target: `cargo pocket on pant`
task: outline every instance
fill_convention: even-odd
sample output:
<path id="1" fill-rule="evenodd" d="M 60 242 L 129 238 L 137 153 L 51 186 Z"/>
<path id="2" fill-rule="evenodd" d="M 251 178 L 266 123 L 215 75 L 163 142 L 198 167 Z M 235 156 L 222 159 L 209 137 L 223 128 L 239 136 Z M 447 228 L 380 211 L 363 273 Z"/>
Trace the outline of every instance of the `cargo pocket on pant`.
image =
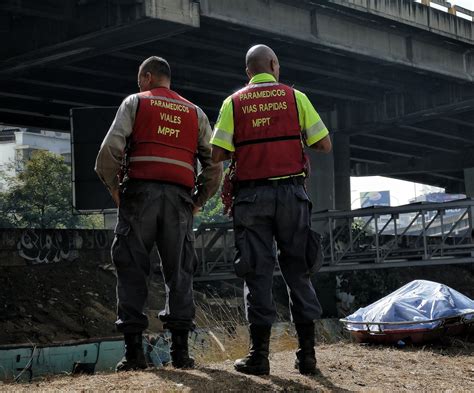
<path id="1" fill-rule="evenodd" d="M 183 193 L 178 194 L 182 208 L 179 213 L 180 217 L 180 225 L 183 225 L 183 230 L 185 231 L 184 244 L 185 259 L 184 261 L 183 270 L 190 275 L 194 275 L 198 267 L 198 258 L 195 249 L 195 235 L 193 229 L 193 217 L 192 212 L 194 204 L 190 195 Z"/>
<path id="2" fill-rule="evenodd" d="M 192 226 L 188 230 L 185 237 L 185 242 L 184 246 L 186 255 L 185 267 L 185 271 L 193 275 L 196 273 L 199 263 L 197 253 L 195 249 L 195 235 Z"/>
<path id="3" fill-rule="evenodd" d="M 253 222 L 255 213 L 255 203 L 257 199 L 257 195 L 254 190 L 251 194 L 240 192 L 237 196 L 234 202 L 233 218 L 235 226 L 251 226 Z"/>
<path id="4" fill-rule="evenodd" d="M 310 275 L 313 275 L 319 271 L 323 263 L 323 254 L 321 238 L 320 234 L 312 230 L 309 230 L 307 235 L 306 252 L 305 256 L 308 269 Z"/>
<path id="5" fill-rule="evenodd" d="M 248 240 L 247 237 L 247 233 L 244 229 L 235 234 L 235 239 L 236 253 L 234 259 L 234 270 L 236 275 L 241 278 L 250 273 L 254 272 L 255 270 L 251 260 L 250 260 Z"/>
<path id="6" fill-rule="evenodd" d="M 302 185 L 301 187 L 298 187 L 295 193 L 295 196 L 301 201 L 307 202 L 308 204 L 309 210 L 311 213 L 312 207 L 312 203 L 310 199 L 304 189 Z"/>
<path id="7" fill-rule="evenodd" d="M 127 266 L 131 260 L 130 252 L 126 243 L 127 241 L 127 237 L 131 229 L 130 224 L 126 222 L 119 219 L 116 226 L 114 231 L 115 235 L 111 248 L 111 256 L 113 264 L 118 268 Z"/>

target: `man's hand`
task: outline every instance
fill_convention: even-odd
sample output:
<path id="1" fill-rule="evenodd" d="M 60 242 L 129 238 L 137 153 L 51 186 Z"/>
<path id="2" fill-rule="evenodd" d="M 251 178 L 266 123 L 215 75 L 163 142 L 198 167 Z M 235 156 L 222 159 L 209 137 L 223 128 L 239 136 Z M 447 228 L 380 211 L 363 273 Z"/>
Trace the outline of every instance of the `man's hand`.
<path id="1" fill-rule="evenodd" d="M 119 189 L 114 189 L 116 190 L 111 190 L 111 194 L 112 198 L 114 201 L 117 207 L 121 206 L 120 205 L 120 194 Z"/>
<path id="2" fill-rule="evenodd" d="M 230 159 L 232 156 L 232 152 L 231 152 L 213 144 L 212 149 L 212 159 L 214 163 L 216 163 Z"/>
<path id="3" fill-rule="evenodd" d="M 192 212 L 193 216 L 194 216 L 199 213 L 202 207 L 195 205 L 193 205 L 193 209 Z"/>

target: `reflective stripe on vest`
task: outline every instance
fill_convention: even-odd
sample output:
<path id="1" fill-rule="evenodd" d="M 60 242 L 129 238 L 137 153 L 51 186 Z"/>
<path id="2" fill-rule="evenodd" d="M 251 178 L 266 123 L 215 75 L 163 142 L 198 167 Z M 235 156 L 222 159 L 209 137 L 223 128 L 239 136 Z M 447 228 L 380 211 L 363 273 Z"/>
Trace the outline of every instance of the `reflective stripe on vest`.
<path id="1" fill-rule="evenodd" d="M 298 114 L 294 92 L 291 87 L 278 83 L 273 82 L 249 85 L 232 95 L 232 99 L 234 111 L 234 139 L 236 167 L 236 177 L 238 181 L 261 179 L 302 173 L 305 165 Z"/>
<path id="2" fill-rule="evenodd" d="M 163 157 L 149 156 L 135 156 L 130 158 L 130 162 L 138 162 L 136 161 L 145 162 L 145 161 L 152 162 L 161 162 L 181 166 L 188 169 L 194 173 L 194 167 L 185 162 L 173 159 Z"/>
<path id="3" fill-rule="evenodd" d="M 198 120 L 196 107 L 173 91 L 165 88 L 158 88 L 147 92 L 139 93 L 139 104 L 130 143 L 128 174 L 129 178 L 160 180 L 180 184 L 192 189 L 195 184 L 195 158 L 198 142 Z"/>

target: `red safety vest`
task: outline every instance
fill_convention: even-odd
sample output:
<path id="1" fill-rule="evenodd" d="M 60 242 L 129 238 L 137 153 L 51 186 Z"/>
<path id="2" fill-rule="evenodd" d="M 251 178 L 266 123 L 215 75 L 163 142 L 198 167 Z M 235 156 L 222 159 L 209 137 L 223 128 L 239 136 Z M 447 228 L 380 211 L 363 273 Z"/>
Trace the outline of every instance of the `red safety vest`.
<path id="1" fill-rule="evenodd" d="M 198 119 L 196 106 L 173 91 L 165 88 L 157 88 L 150 91 L 139 93 L 139 102 L 135 121 L 130 141 L 128 173 L 129 178 L 158 180 L 175 183 L 191 188 L 195 186 L 195 157 L 198 141 Z"/>
<path id="2" fill-rule="evenodd" d="M 234 137 L 236 168 L 236 177 L 237 181 L 264 179 L 302 173 L 305 165 L 298 114 L 294 92 L 291 87 L 276 82 L 274 83 L 261 83 L 249 85 L 232 95 L 232 99 L 234 111 Z"/>

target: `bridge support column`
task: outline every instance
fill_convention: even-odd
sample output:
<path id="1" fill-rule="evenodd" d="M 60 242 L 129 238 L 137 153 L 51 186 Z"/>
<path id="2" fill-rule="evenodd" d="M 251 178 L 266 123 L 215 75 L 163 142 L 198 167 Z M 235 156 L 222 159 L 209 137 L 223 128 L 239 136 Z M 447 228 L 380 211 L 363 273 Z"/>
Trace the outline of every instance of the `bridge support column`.
<path id="1" fill-rule="evenodd" d="M 307 153 L 310 159 L 311 167 L 311 172 L 308 184 L 308 189 L 310 197 L 313 203 L 313 211 L 329 210 L 333 210 L 335 206 L 334 203 L 334 160 L 333 153 L 327 154 L 319 153 L 307 148 Z"/>
<path id="2" fill-rule="evenodd" d="M 350 173 L 350 153 L 349 136 L 342 133 L 334 133 L 333 136 L 334 166 L 334 180 L 335 184 L 334 189 L 335 205 L 335 209 L 340 210 L 351 210 L 351 196 Z"/>
<path id="3" fill-rule="evenodd" d="M 464 172 L 465 193 L 467 197 L 474 197 L 474 168 L 466 168 L 465 167 Z"/>
<path id="4" fill-rule="evenodd" d="M 469 197 L 474 198 L 474 168 L 466 168 L 465 167 L 464 172 L 465 196 Z M 471 207 L 471 229 L 474 228 L 474 208 Z"/>
<path id="5" fill-rule="evenodd" d="M 310 159 L 311 165 L 311 172 L 308 184 L 308 189 L 309 195 L 313 203 L 313 212 L 327 210 L 334 210 L 334 203 L 334 158 L 333 153 L 327 154 L 318 153 L 311 149 L 307 149 L 307 153 Z M 313 229 L 321 233 L 327 232 L 327 226 L 322 222 L 318 225 L 313 222 Z"/>

